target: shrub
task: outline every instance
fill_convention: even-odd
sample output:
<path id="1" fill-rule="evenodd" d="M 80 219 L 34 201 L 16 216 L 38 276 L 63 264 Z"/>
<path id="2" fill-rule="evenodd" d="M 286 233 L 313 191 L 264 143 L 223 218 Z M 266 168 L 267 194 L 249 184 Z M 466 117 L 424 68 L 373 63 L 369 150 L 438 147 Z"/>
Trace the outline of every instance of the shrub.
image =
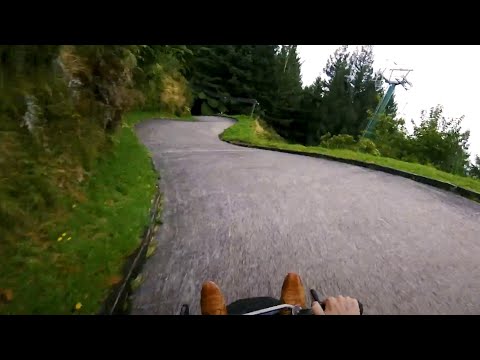
<path id="1" fill-rule="evenodd" d="M 371 154 L 377 156 L 381 155 L 375 144 L 372 140 L 365 138 L 361 138 L 355 146 L 355 149 L 360 152 Z"/>
<path id="2" fill-rule="evenodd" d="M 340 148 L 348 149 L 352 149 L 355 145 L 356 143 L 354 137 L 350 135 L 344 134 L 337 135 L 330 137 L 328 132 L 327 134 L 321 137 L 321 141 L 320 146 L 333 149 Z"/>

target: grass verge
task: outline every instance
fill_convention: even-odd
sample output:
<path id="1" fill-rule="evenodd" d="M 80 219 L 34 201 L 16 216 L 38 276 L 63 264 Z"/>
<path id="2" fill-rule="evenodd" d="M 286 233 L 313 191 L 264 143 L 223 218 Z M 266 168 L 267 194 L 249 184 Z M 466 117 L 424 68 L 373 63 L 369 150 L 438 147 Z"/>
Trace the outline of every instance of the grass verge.
<path id="1" fill-rule="evenodd" d="M 143 230 L 146 226 L 157 179 L 157 175 L 152 167 L 150 157 L 146 149 L 138 140 L 133 130 L 133 125 L 141 120 L 159 116 L 173 118 L 164 114 L 150 112 L 135 112 L 126 115 L 122 126 L 112 138 L 113 146 L 97 163 L 83 189 L 85 200 L 80 203 L 74 203 L 62 219 L 52 219 L 48 227 L 49 241 L 39 243 L 32 240 L 19 241 L 15 246 L 4 249 L 1 255 L 0 290 L 0 314 L 93 314 L 98 312 L 111 287 L 122 280 L 121 273 L 125 259 L 138 247 Z"/>
<path id="2" fill-rule="evenodd" d="M 247 116 L 242 115 L 238 116 L 233 116 L 239 121 L 227 129 L 220 135 L 220 139 L 231 142 L 237 142 L 268 147 L 274 149 L 283 149 L 293 151 L 323 154 L 339 158 L 356 160 L 371 163 L 404 171 L 438 180 L 447 182 L 473 191 L 480 192 L 480 181 L 471 178 L 455 175 L 441 171 L 432 167 L 415 163 L 411 163 L 389 158 L 362 153 L 344 149 L 329 149 L 317 146 L 305 146 L 297 144 L 290 144 L 275 133 L 273 129 L 269 128 L 260 122 Z"/>

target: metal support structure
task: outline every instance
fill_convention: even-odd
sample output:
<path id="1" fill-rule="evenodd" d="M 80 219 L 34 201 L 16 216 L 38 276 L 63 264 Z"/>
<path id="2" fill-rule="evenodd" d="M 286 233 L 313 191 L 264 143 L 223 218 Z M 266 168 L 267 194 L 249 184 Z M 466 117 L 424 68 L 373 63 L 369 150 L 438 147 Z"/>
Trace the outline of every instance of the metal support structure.
<path id="1" fill-rule="evenodd" d="M 391 69 L 390 77 L 387 79 L 382 72 L 382 77 L 389 86 L 387 91 L 380 102 L 377 106 L 374 113 L 368 122 L 363 134 L 363 137 L 371 138 L 374 134 L 374 130 L 380 114 L 384 113 L 387 106 L 393 95 L 396 86 L 401 85 L 407 90 L 408 90 L 407 86 L 413 86 L 405 77 L 413 70 L 409 69 Z M 407 72 L 399 78 L 395 76 L 392 81 L 392 76 L 394 71 Z"/>
<path id="2" fill-rule="evenodd" d="M 253 118 L 254 111 L 256 106 L 258 103 L 256 100 L 253 104 L 252 110 L 251 112 L 251 116 L 249 117 Z"/>
<path id="3" fill-rule="evenodd" d="M 364 132 L 364 137 L 371 138 L 373 135 L 373 131 L 376 125 L 379 114 L 383 113 L 394 92 L 396 84 L 390 84 L 390 85 L 387 91 L 378 105 L 373 115 L 369 120 Z"/>

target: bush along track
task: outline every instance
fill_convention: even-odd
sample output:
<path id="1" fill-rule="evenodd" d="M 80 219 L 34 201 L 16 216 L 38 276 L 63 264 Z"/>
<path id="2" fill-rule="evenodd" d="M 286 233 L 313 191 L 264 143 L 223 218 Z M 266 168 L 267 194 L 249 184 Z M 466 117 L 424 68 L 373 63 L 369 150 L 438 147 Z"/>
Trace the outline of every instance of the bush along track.
<path id="1" fill-rule="evenodd" d="M 162 197 L 157 184 L 157 190 L 153 200 L 149 218 L 149 223 L 142 236 L 142 241 L 140 245 L 127 260 L 123 269 L 123 274 L 122 281 L 113 287 L 111 291 L 99 313 L 101 315 L 122 315 L 129 314 L 131 309 L 130 296 L 134 289 L 135 283 L 141 281 L 141 270 L 147 258 L 156 250 L 152 240 L 156 233 L 161 222 L 162 208 Z M 154 168 L 153 162 L 152 167 Z"/>
<path id="2" fill-rule="evenodd" d="M 82 199 L 70 204 L 61 218 L 54 219 L 48 225 L 50 241 L 38 243 L 33 241 L 18 242 L 15 247 L 5 248 L 2 258 L 0 314 L 83 314 L 118 313 L 125 310 L 124 300 L 129 288 L 129 282 L 136 277 L 145 254 L 150 251 L 149 244 L 160 216 L 161 199 L 157 185 L 158 176 L 152 165 L 149 153 L 136 137 L 132 126 L 138 121 L 151 117 L 151 113 L 130 113 L 125 116 L 121 126 L 111 139 L 112 145 L 94 167 L 82 190 Z"/>
<path id="3" fill-rule="evenodd" d="M 227 117 L 238 121 L 219 135 L 220 139 L 235 145 L 296 154 L 333 160 L 377 170 L 404 177 L 439 188 L 456 193 L 464 197 L 480 202 L 480 181 L 475 179 L 460 176 L 447 173 L 426 165 L 417 164 L 346 149 L 330 149 L 318 146 L 306 146 L 289 143 L 278 135 L 274 130 L 259 119 L 255 119 L 244 115 Z"/>

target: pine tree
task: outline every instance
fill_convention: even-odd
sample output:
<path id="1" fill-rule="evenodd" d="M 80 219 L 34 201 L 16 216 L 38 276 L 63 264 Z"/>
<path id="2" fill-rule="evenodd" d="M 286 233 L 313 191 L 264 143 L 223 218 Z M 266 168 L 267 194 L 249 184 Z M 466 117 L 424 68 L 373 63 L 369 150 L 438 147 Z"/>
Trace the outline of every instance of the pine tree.
<path id="1" fill-rule="evenodd" d="M 474 177 L 472 178 L 480 179 L 480 157 L 477 155 L 475 158 L 475 162 L 470 164 L 468 172 L 469 176 Z"/>
<path id="2" fill-rule="evenodd" d="M 217 109 L 220 113 L 226 109 L 226 103 L 231 94 L 227 91 L 226 80 L 230 79 L 229 65 L 226 60 L 229 53 L 233 51 L 233 46 L 229 45 L 222 45 L 210 46 L 196 45 L 189 48 L 193 53 L 193 57 L 189 65 L 188 79 L 192 88 L 192 92 L 195 100 L 192 109 L 193 114 L 205 114 L 214 113 Z"/>
<path id="3" fill-rule="evenodd" d="M 348 133 L 348 129 L 349 125 L 355 122 L 355 114 L 352 101 L 351 74 L 351 67 L 350 55 L 348 52 L 348 47 L 345 45 L 335 51 L 335 53 L 330 57 L 324 70 L 327 77 L 325 84 L 325 94 L 320 114 L 322 120 L 319 124 L 316 135 L 318 141 L 323 134 L 328 132 L 333 135 L 343 133 Z"/>
<path id="4" fill-rule="evenodd" d="M 325 83 L 319 75 L 313 84 L 304 88 L 302 96 L 301 107 L 304 111 L 306 125 L 305 142 L 306 145 L 313 145 L 318 143 L 316 134 L 319 133 L 319 130 L 322 119 L 322 115 L 323 97 L 325 93 Z"/>
<path id="5" fill-rule="evenodd" d="M 367 123 L 367 112 L 374 110 L 378 103 L 378 93 L 375 87 L 373 65 L 373 51 L 372 46 L 362 46 L 362 48 L 355 51 L 350 58 L 351 63 L 350 67 L 352 80 L 352 88 L 353 92 L 352 97 L 355 116 L 350 118 L 353 121 L 345 126 L 346 133 L 353 135 L 359 135 L 365 127 Z"/>
<path id="6" fill-rule="evenodd" d="M 260 102 L 260 107 L 264 112 L 271 113 L 273 110 L 276 102 L 275 93 L 279 86 L 279 81 L 276 70 L 277 58 L 276 60 L 277 45 L 255 45 L 252 49 L 252 79 L 255 91 L 254 91 L 253 97 Z"/>
<path id="7" fill-rule="evenodd" d="M 207 103 L 207 107 L 224 111 L 235 111 L 241 108 L 251 108 L 251 104 L 239 103 L 238 98 L 247 99 L 254 99 L 260 102 L 261 106 L 271 112 L 272 107 L 273 92 L 276 88 L 275 75 L 275 52 L 276 46 L 270 45 L 218 45 L 214 46 L 192 46 L 191 48 L 194 53 L 194 59 L 190 65 L 191 83 L 196 98 Z"/>
<path id="8" fill-rule="evenodd" d="M 276 94 L 277 105 L 278 109 L 285 108 L 290 110 L 298 108 L 301 99 L 302 93 L 301 68 L 300 60 L 297 51 L 297 45 L 287 45 L 281 47 L 276 57 L 277 63 L 276 76 L 278 80 L 278 89 Z"/>
<path id="9" fill-rule="evenodd" d="M 397 116 L 398 106 L 395 100 L 395 94 L 392 94 L 392 96 L 387 104 L 386 108 L 385 109 L 385 114 L 393 118 L 396 118 Z"/>

